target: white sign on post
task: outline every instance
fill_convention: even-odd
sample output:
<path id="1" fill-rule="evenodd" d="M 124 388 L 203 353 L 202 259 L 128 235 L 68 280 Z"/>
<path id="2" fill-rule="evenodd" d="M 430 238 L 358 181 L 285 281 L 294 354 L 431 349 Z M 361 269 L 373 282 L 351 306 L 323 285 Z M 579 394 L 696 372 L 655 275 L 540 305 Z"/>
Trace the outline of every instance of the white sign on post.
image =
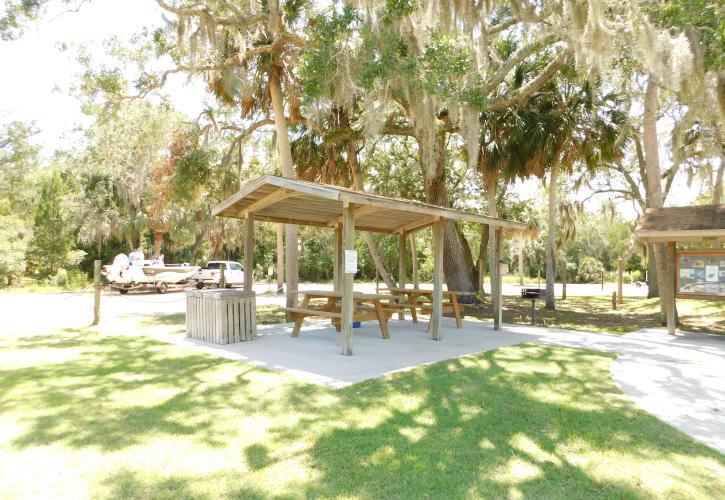
<path id="1" fill-rule="evenodd" d="M 357 250 L 345 250 L 344 255 L 344 273 L 349 274 L 354 274 L 358 272 L 357 263 Z"/>

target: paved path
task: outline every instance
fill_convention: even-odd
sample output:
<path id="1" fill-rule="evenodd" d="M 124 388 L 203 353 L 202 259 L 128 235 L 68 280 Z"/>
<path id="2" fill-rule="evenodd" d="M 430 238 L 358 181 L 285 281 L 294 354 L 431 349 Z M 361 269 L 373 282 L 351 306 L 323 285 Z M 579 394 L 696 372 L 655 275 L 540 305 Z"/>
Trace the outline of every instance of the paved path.
<path id="1" fill-rule="evenodd" d="M 508 326 L 506 330 L 530 336 L 540 342 L 619 353 L 612 365 L 612 375 L 619 388 L 644 409 L 664 421 L 725 454 L 725 336 L 687 333 L 670 336 L 662 329 L 643 330 L 622 336 L 577 332 L 571 332 L 554 329 Z"/>

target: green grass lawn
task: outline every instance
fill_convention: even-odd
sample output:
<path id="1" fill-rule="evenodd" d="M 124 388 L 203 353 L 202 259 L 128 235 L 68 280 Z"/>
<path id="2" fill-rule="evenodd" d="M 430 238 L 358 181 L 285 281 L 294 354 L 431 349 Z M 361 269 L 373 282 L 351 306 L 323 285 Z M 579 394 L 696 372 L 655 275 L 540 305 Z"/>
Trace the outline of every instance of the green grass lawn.
<path id="1" fill-rule="evenodd" d="M 725 458 L 639 409 L 615 387 L 609 373 L 612 355 L 581 350 L 534 345 L 517 346 L 438 363 L 335 391 L 299 382 L 289 376 L 153 340 L 142 334 L 149 329 L 179 331 L 178 317 L 166 316 L 159 321 L 149 318 L 133 325 L 123 322 L 96 330 L 70 330 L 26 336 L 0 335 L 0 497 L 216 498 L 229 496 L 243 498 L 416 498 L 507 497 L 716 498 L 725 496 Z"/>
<path id="2" fill-rule="evenodd" d="M 557 298 L 555 311 L 545 309 L 542 301 L 537 301 L 536 324 L 540 326 L 556 327 L 619 334 L 631 332 L 644 328 L 660 327 L 659 320 L 659 299 L 633 298 L 626 298 L 616 311 L 612 309 L 611 298 L 598 296 L 589 297 L 571 296 L 564 301 Z M 678 299 L 677 303 L 681 329 L 686 331 L 725 334 L 725 302 L 684 299 Z M 511 296 L 505 296 L 502 313 L 504 322 L 514 324 L 531 324 L 531 301 Z M 465 314 L 485 320 L 492 318 L 492 308 L 488 297 L 487 302 L 481 306 L 467 308 Z"/>

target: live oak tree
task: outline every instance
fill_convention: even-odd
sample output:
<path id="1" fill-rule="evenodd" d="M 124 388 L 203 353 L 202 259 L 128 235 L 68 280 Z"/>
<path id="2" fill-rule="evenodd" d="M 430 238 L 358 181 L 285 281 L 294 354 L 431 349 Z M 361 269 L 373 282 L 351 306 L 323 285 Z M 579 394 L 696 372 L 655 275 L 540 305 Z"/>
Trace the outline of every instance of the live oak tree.
<path id="1" fill-rule="evenodd" d="M 548 111 L 540 115 L 544 124 L 542 128 L 549 162 L 548 169 L 548 233 L 546 255 L 546 308 L 555 309 L 555 289 L 557 251 L 556 247 L 558 218 L 558 178 L 561 173 L 572 174 L 575 168 L 593 171 L 619 157 L 622 144 L 620 137 L 620 129 L 625 120 L 619 96 L 615 92 L 603 90 L 600 82 L 577 81 L 571 73 L 568 79 L 561 78 L 553 87 L 549 97 L 551 101 Z"/>
<path id="2" fill-rule="evenodd" d="M 542 70 L 525 85 L 516 89 L 507 88 L 505 82 L 514 67 L 528 57 L 552 46 L 558 39 L 535 36 L 512 57 L 511 64 L 495 61 L 488 51 L 478 49 L 494 42 L 502 33 L 542 22 L 532 11 L 514 11 L 504 8 L 489 9 L 464 2 L 454 4 L 431 2 L 361 2 L 359 12 L 349 9 L 326 19 L 337 35 L 312 49 L 314 53 L 307 61 L 307 71 L 314 83 L 308 86 L 319 100 L 332 99 L 338 106 L 349 106 L 357 97 L 363 102 L 365 135 L 374 136 L 380 133 L 410 136 L 416 138 L 427 202 L 447 206 L 451 204 L 446 178 L 447 142 L 452 133 L 472 138 L 471 150 L 475 152 L 478 146 L 478 113 L 482 110 L 497 110 L 523 103 L 553 75 L 566 59 L 567 50 L 560 50 Z M 447 222 L 444 231 L 444 270 L 449 288 L 472 291 L 477 287 L 470 248 L 455 224 Z M 482 33 L 482 39 L 474 44 L 471 38 L 473 32 Z M 460 8 L 467 12 L 453 12 Z"/>
<path id="3" fill-rule="evenodd" d="M 170 138 L 180 121 L 180 115 L 164 106 L 160 106 L 145 102 L 133 101 L 122 106 L 117 113 L 99 121 L 87 130 L 86 135 L 88 146 L 74 161 L 78 170 L 81 188 L 73 198 L 80 216 L 79 240 L 83 243 L 92 243 L 99 245 L 113 237 L 127 242 L 129 247 L 139 245 L 143 239 L 143 233 L 151 227 L 152 208 L 158 199 L 153 187 L 153 175 L 155 166 L 164 157 Z"/>

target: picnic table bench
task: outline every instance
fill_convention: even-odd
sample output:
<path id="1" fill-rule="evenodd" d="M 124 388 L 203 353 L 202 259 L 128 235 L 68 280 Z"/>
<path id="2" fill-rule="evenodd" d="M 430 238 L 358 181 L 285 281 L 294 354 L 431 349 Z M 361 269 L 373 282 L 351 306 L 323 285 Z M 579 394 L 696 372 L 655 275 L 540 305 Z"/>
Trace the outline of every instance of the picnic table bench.
<path id="1" fill-rule="evenodd" d="M 288 308 L 282 308 L 295 322 L 291 336 L 295 338 L 299 335 L 303 320 L 307 317 L 316 317 L 329 318 L 339 333 L 341 329 L 341 323 L 342 317 L 341 306 L 338 302 L 342 299 L 342 292 L 319 290 L 291 291 L 302 296 L 300 307 Z M 384 339 L 389 339 L 388 322 L 395 309 L 390 308 L 385 302 L 391 297 L 386 295 L 369 294 L 354 292 L 353 297 L 354 302 L 353 317 L 354 322 L 377 320 L 380 325 L 382 335 Z M 310 306 L 310 300 L 325 299 L 326 303 L 320 306 Z"/>
<path id="2" fill-rule="evenodd" d="M 389 288 L 388 290 L 392 296 L 402 298 L 403 302 L 391 302 L 385 307 L 402 310 L 410 309 L 414 324 L 417 323 L 417 310 L 428 313 L 432 312 L 432 302 L 433 290 L 429 289 L 409 288 Z M 465 305 L 458 301 L 458 295 L 472 295 L 476 292 L 464 292 L 444 290 L 442 293 L 443 299 L 449 301 L 442 304 L 442 314 L 453 313 L 456 321 L 457 328 L 462 328 L 462 319 L 461 314 L 464 309 Z"/>

